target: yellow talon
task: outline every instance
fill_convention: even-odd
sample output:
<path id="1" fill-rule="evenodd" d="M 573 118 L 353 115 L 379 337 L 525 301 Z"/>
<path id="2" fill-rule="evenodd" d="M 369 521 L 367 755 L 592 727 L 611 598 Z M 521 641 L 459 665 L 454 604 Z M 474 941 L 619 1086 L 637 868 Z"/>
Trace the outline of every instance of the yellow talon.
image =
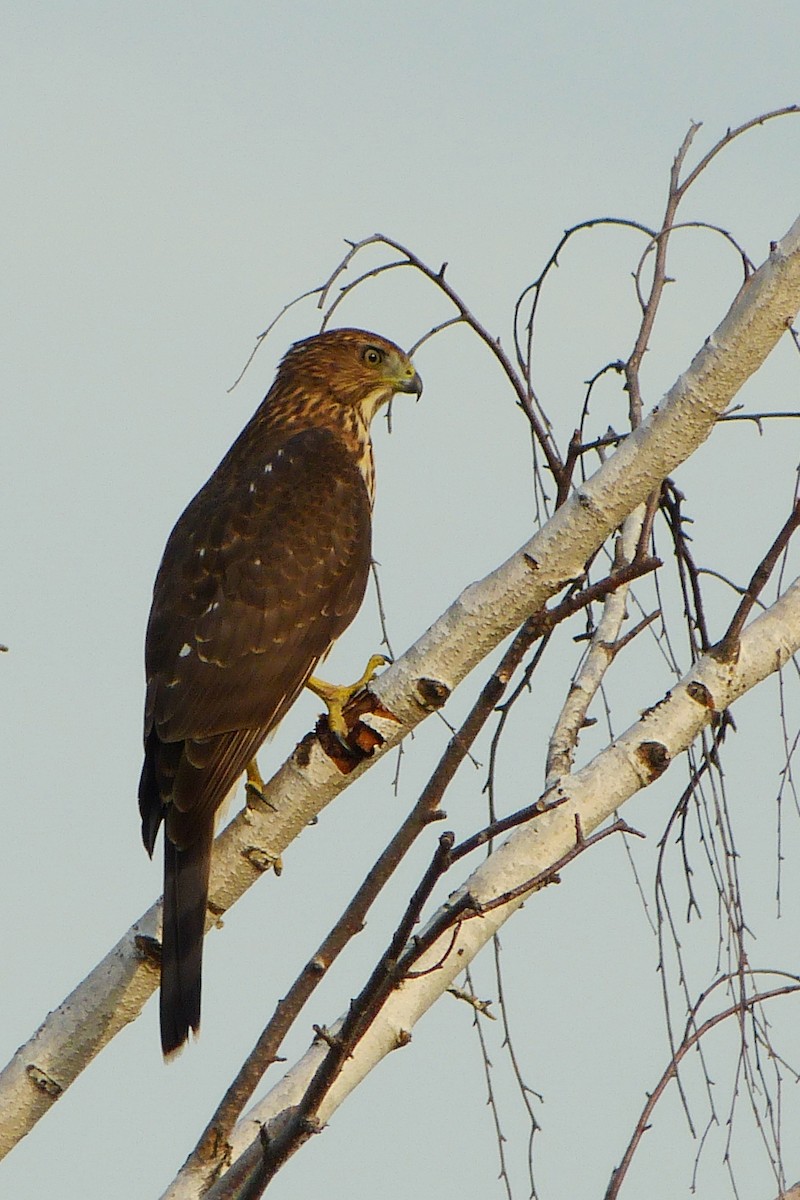
<path id="1" fill-rule="evenodd" d="M 264 797 L 263 790 L 265 785 L 259 770 L 255 756 L 247 765 L 246 769 L 247 781 L 245 785 L 246 793 L 254 797 L 263 801 Z"/>
<path id="2" fill-rule="evenodd" d="M 345 705 L 371 682 L 380 666 L 389 665 L 390 660 L 381 654 L 371 655 L 363 675 L 352 685 L 334 685 L 310 676 L 305 685 L 325 703 L 328 713 L 328 722 L 330 730 L 345 747 L 348 731 L 343 712 Z"/>

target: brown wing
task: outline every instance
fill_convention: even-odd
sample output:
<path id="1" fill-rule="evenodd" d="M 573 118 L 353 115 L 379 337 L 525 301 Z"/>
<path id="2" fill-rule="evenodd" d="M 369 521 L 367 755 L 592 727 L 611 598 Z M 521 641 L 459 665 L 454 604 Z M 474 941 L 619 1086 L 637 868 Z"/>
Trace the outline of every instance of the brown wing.
<path id="1" fill-rule="evenodd" d="M 143 839 L 151 854 L 161 821 L 166 817 L 160 1012 L 162 1049 L 170 1057 L 199 1026 L 203 939 L 215 811 L 264 739 L 286 712 L 315 666 L 357 612 L 364 594 L 370 564 L 371 522 L 369 497 L 356 461 L 335 435 L 323 429 L 265 434 L 252 422 L 180 519 L 169 539 L 156 581 L 146 643 L 147 694 L 145 720 L 145 759 L 139 789 Z"/>
<path id="2" fill-rule="evenodd" d="M 409 359 L 395 345 L 364 330 L 327 331 L 293 346 L 282 362 L 270 392 L 208 483 L 189 506 L 170 537 L 156 583 L 147 637 L 147 687 L 144 764 L 139 791 L 143 838 L 151 854 L 161 821 L 166 819 L 161 986 L 162 1049 L 168 1056 L 199 1028 L 202 950 L 215 811 L 270 729 L 281 719 L 318 661 L 355 615 L 362 598 L 369 570 L 372 455 L 368 426 L 376 411 L 396 392 L 421 392 L 421 383 Z"/>
<path id="3" fill-rule="evenodd" d="M 236 445 L 181 517 L 169 539 L 155 585 L 146 643 L 147 695 L 145 727 L 146 762 L 140 799 L 146 845 L 151 849 L 166 803 L 170 808 L 167 830 L 178 846 L 190 844 L 193 832 L 216 809 L 270 730 L 278 723 L 321 658 L 350 622 L 360 606 L 368 575 L 371 549 L 369 499 L 357 464 L 337 437 L 325 429 L 308 429 L 292 436 L 272 434 L 262 445 Z"/>

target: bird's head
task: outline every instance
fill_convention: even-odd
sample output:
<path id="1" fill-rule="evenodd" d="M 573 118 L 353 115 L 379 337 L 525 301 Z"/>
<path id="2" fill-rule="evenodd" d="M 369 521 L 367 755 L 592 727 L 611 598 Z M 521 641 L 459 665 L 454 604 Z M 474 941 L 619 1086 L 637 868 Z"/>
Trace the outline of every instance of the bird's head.
<path id="1" fill-rule="evenodd" d="M 283 359 L 276 383 L 295 381 L 303 383 L 321 396 L 346 408 L 355 408 L 367 426 L 378 410 L 398 392 L 422 395 L 422 382 L 409 357 L 395 344 L 379 335 L 358 329 L 339 329 L 326 331 L 295 344 Z"/>

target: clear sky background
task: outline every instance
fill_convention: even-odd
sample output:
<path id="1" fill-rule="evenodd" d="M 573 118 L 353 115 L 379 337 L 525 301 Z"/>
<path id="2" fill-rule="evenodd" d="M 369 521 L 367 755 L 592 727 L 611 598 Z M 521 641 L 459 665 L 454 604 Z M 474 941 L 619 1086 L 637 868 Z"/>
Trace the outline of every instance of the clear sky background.
<path id="1" fill-rule="evenodd" d="M 382 230 L 439 265 L 488 327 L 509 342 L 512 304 L 570 224 L 595 215 L 660 221 L 671 160 L 692 119 L 704 121 L 696 146 L 704 151 L 731 125 L 799 99 L 797 3 L 612 3 L 345 2 L 62 4 L 5 5 L 0 80 L 3 95 L 2 488 L 3 585 L 0 600 L 3 830 L 0 859 L 3 898 L 0 1058 L 4 1062 L 160 892 L 161 870 L 142 850 L 135 796 L 141 759 L 142 645 L 154 574 L 169 528 L 258 404 L 288 343 L 319 328 L 313 301 L 291 310 L 231 396 L 227 393 L 257 335 L 288 300 L 325 279 L 351 239 Z M 283 878 L 265 877 L 206 943 L 203 1038 L 168 1069 L 160 1059 L 154 1002 L 98 1059 L 0 1168 L 0 1194 L 20 1199 L 155 1198 L 171 1179 L 268 1015 L 412 802 L 447 738 L 443 724 L 431 720 L 408 747 L 397 797 L 387 759 L 287 852 Z M 622 846 L 605 842 L 515 918 L 502 938 L 514 1032 L 527 1083 L 542 1094 L 536 1173 L 543 1198 L 600 1196 L 667 1057 L 654 943 Z M 422 402 L 395 402 L 392 435 L 378 422 L 375 537 L 393 646 L 402 652 L 464 587 L 507 557 L 533 531 L 528 435 L 495 365 L 461 329 L 421 348 Z M 499 1197 L 497 1152 L 469 1010 L 447 998 L 275 1181 L 275 1196 Z M 562 437 L 574 427 L 586 377 L 630 350 L 637 313 L 629 278 L 642 244 L 629 233 L 590 234 L 565 257 L 543 311 L 537 377 Z M 720 432 L 677 477 L 699 517 L 695 546 L 705 562 L 744 581 L 788 512 L 800 441 L 792 426 L 736 426 Z M 775 685 L 743 704 L 731 760 L 742 782 L 732 795 L 760 966 L 799 967 L 798 814 L 784 818 L 783 919 L 775 920 L 775 799 L 780 761 Z M 800 192 L 800 118 L 788 118 L 742 138 L 697 185 L 683 215 L 728 227 L 759 263 L 797 215 Z M 735 254 L 711 236 L 689 231 L 675 244 L 674 285 L 643 376 L 648 407 L 656 402 L 727 309 L 741 278 Z M 285 1051 L 291 1060 L 306 1047 L 312 1022 L 332 1021 L 358 987 L 431 850 L 422 847 L 312 1004 Z M 396 273 L 363 288 L 340 309 L 338 322 L 372 328 L 408 346 L 449 309 L 411 273 Z M 666 1097 L 624 1193 L 659 1200 L 688 1194 L 696 1146 L 672 1094 Z M 512 725 L 498 777 L 506 810 L 537 797 L 551 712 L 535 691 Z M 728 1195 L 723 1157 L 735 1043 L 722 1040 L 714 1068 L 719 1112 L 697 1174 L 698 1196 Z M 515 1196 L 526 1196 L 526 1124 L 494 1026 L 489 1028 Z M 659 829 L 686 780 L 679 767 L 625 815 L 650 835 L 635 851 L 648 898 Z M 743 1102 L 733 1132 L 742 1195 L 769 1200 L 777 1190 Z M 798 408 L 797 363 L 784 346 L 742 398 L 751 409 Z M 329 678 L 353 678 L 381 636 L 373 595 L 328 664 Z M 618 683 L 618 732 L 672 682 L 656 655 Z M 481 824 L 483 770 L 464 768 L 445 805 L 460 835 Z M 261 759 L 269 773 L 314 722 L 319 702 L 306 694 Z M 684 935 L 699 988 L 714 976 L 716 913 Z M 783 1096 L 788 1177 L 800 1177 L 800 1106 L 790 1084 Z M 800 1007 L 782 999 L 773 1010 L 781 1050 L 800 1061 Z M 575 664 L 574 629 L 537 687 L 562 695 Z M 608 382 L 596 430 L 625 423 L 619 384 Z M 479 668 L 447 711 L 455 721 L 487 672 Z M 733 599 L 719 586 L 712 632 L 723 631 Z M 480 994 L 495 994 L 489 962 L 475 972 Z M 582 746 L 582 759 L 605 740 L 604 728 Z M 675 864 L 675 911 L 685 909 Z"/>

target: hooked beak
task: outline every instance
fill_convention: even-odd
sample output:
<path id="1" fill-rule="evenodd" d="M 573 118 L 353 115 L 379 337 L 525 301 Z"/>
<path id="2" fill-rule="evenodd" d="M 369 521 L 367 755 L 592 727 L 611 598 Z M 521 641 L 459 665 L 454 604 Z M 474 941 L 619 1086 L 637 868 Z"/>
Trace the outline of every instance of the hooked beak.
<path id="1" fill-rule="evenodd" d="M 416 394 L 417 398 L 421 396 L 423 389 L 423 384 L 419 375 L 413 367 L 414 366 L 410 366 L 405 373 L 395 384 L 396 391 L 411 394 Z"/>

